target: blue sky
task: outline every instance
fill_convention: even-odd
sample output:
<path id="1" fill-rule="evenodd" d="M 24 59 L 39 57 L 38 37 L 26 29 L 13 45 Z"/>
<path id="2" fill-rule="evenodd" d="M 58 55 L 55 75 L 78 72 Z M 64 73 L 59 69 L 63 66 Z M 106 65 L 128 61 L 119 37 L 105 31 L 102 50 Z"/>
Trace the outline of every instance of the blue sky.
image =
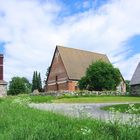
<path id="1" fill-rule="evenodd" d="M 2 53 L 4 53 L 4 49 L 5 43 L 4 42 L 0 42 L 0 53 L 4 54 Z"/>
<path id="2" fill-rule="evenodd" d="M 9 81 L 13 76 L 24 76 L 31 80 L 32 76 L 34 70 L 40 71 L 42 75 L 42 79 L 46 78 L 45 77 L 45 73 L 47 68 L 50 64 L 53 54 L 56 45 L 61 45 L 69 47 L 102 53 L 106 54 L 115 67 L 118 67 L 125 79 L 131 79 L 133 73 L 137 65 L 140 60 L 140 13 L 140 0 L 50 0 L 26 0 L 22 1 L 14 0 L 0 0 L 0 53 L 3 53 L 5 56 L 4 62 L 5 66 L 4 74 L 5 80 Z"/>
<path id="3" fill-rule="evenodd" d="M 65 6 L 65 10 L 60 13 L 60 16 L 67 16 L 71 15 L 76 14 L 90 10 L 92 8 L 94 9 L 92 10 L 97 10 L 97 9 L 108 1 L 109 0 L 81 0 L 83 1 L 79 0 L 62 0 L 58 1 L 60 2 Z"/>
<path id="4" fill-rule="evenodd" d="M 126 45 L 131 47 L 132 50 L 131 53 L 130 57 L 135 54 L 139 52 L 140 52 L 140 35 L 135 35 L 133 36 L 126 41 Z"/>

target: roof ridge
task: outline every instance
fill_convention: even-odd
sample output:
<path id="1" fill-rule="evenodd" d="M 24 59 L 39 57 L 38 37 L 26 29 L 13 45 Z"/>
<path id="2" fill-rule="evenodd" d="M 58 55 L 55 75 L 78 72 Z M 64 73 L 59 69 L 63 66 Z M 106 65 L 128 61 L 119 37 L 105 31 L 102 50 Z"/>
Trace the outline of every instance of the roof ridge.
<path id="1" fill-rule="evenodd" d="M 88 53 L 92 53 L 100 55 L 106 55 L 106 54 L 95 52 L 84 50 L 75 48 L 67 47 L 59 45 L 56 45 L 56 47 L 60 48 L 71 49 L 79 51 L 87 52 Z"/>

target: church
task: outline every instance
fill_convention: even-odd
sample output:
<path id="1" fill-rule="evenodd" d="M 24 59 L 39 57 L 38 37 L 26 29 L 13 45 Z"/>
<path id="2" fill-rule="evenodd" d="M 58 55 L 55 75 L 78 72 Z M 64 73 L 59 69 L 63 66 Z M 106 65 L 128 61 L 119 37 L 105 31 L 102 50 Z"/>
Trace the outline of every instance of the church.
<path id="1" fill-rule="evenodd" d="M 46 82 L 45 91 L 74 91 L 78 90 L 78 86 L 77 84 L 80 79 L 85 75 L 86 70 L 89 66 L 91 64 L 97 61 L 97 60 L 101 60 L 110 63 L 109 59 L 108 58 L 105 54 L 103 54 L 92 52 L 82 50 L 60 46 L 56 46 L 56 47 L 51 64 L 48 76 Z M 126 90 L 126 86 L 122 76 L 122 81 L 117 89 L 121 92 L 125 92 Z"/>

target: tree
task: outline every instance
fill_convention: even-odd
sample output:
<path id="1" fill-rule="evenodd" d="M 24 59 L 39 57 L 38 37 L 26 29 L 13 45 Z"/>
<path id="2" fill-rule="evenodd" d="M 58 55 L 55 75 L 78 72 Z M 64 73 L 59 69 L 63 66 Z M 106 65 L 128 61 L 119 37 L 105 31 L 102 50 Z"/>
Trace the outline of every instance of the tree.
<path id="1" fill-rule="evenodd" d="M 85 77 L 82 77 L 80 81 L 78 82 L 79 86 L 80 89 L 97 90 L 97 91 L 108 90 L 115 90 L 117 86 L 118 86 L 121 81 L 121 75 L 119 69 L 115 68 L 114 68 L 112 64 L 101 61 L 97 61 L 97 62 L 91 64 L 87 69 Z"/>
<path id="2" fill-rule="evenodd" d="M 42 87 L 41 76 L 39 72 L 38 77 L 38 89 L 41 93 L 42 89 Z"/>
<path id="3" fill-rule="evenodd" d="M 82 90 L 86 89 L 88 81 L 87 82 L 87 77 L 85 76 L 83 77 L 82 77 L 78 84 L 79 88 Z"/>
<path id="4" fill-rule="evenodd" d="M 31 88 L 32 86 L 28 79 L 24 77 L 22 77 L 23 83 L 24 81 L 25 89 L 26 89 L 25 93 L 30 93 L 31 92 Z"/>
<path id="5" fill-rule="evenodd" d="M 47 69 L 46 73 L 46 77 L 48 77 L 50 70 L 51 67 L 49 66 Z"/>
<path id="6" fill-rule="evenodd" d="M 34 70 L 32 81 L 32 92 L 35 88 L 36 89 L 35 83 L 36 85 L 35 78 L 35 72 Z"/>
<path id="7" fill-rule="evenodd" d="M 31 85 L 28 80 L 27 78 L 23 77 L 13 77 L 11 81 L 10 81 L 8 94 L 13 95 L 22 94 L 23 93 L 27 93 L 31 92 Z"/>
<path id="8" fill-rule="evenodd" d="M 39 75 L 37 71 L 34 71 L 32 81 L 32 91 L 36 90 L 34 89 L 39 89 L 37 90 L 41 92 L 42 90 L 42 85 L 40 72 Z"/>
<path id="9" fill-rule="evenodd" d="M 47 79 L 50 72 L 50 67 L 51 69 L 50 65 L 47 69 L 44 80 L 45 81 L 43 81 L 45 85 L 47 80 Z"/>

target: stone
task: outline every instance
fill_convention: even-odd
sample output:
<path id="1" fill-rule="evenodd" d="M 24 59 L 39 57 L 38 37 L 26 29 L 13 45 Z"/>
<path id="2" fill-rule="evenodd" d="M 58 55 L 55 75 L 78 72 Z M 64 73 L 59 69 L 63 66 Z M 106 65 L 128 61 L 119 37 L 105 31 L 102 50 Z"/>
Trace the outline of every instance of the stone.
<path id="1" fill-rule="evenodd" d="M 140 84 L 136 85 L 131 85 L 131 95 L 136 95 L 140 96 Z"/>
<path id="2" fill-rule="evenodd" d="M 33 92 L 33 95 L 39 95 L 40 94 L 38 90 L 39 89 L 35 89 Z"/>

